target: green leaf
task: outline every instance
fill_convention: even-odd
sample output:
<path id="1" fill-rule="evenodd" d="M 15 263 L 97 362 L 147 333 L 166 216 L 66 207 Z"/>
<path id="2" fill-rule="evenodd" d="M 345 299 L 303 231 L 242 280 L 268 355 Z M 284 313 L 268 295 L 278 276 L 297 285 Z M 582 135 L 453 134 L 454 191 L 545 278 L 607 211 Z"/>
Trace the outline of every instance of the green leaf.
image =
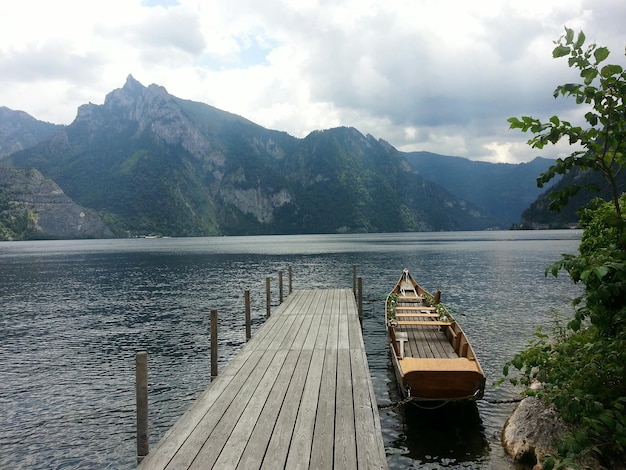
<path id="1" fill-rule="evenodd" d="M 585 85 L 589 85 L 596 78 L 598 74 L 597 70 L 593 68 L 589 68 L 582 70 L 580 74 L 583 79 L 584 77 L 584 81 Z"/>
<path id="2" fill-rule="evenodd" d="M 586 37 L 585 35 L 581 30 L 578 35 L 576 43 L 574 45 L 575 48 L 581 48 L 584 43 L 586 39 Z"/>
<path id="3" fill-rule="evenodd" d="M 581 320 L 579 319 L 574 319 L 568 323 L 568 327 L 575 332 L 580 330 L 581 326 Z"/>
<path id="4" fill-rule="evenodd" d="M 615 427 L 615 421 L 612 417 L 612 416 L 604 414 L 601 414 L 598 418 L 607 428 L 612 429 Z"/>
<path id="5" fill-rule="evenodd" d="M 566 46 L 557 46 L 553 51 L 553 58 L 558 58 L 563 57 L 569 55 L 571 51 L 570 47 Z"/>
<path id="6" fill-rule="evenodd" d="M 601 69 L 601 76 L 605 78 L 611 77 L 611 76 L 620 74 L 623 70 L 621 66 L 619 65 L 614 64 L 610 64 L 605 66 Z"/>
<path id="7" fill-rule="evenodd" d="M 555 466 L 556 462 L 553 456 L 549 455 L 545 457 L 544 458 L 542 463 L 544 470 L 553 470 Z"/>
<path id="8" fill-rule="evenodd" d="M 604 266 L 599 266 L 594 269 L 594 271 L 597 277 L 600 279 L 604 278 L 609 272 L 609 271 L 608 267 Z"/>
<path id="9" fill-rule="evenodd" d="M 588 123 L 592 126 L 596 126 L 598 122 L 598 116 L 592 112 L 589 112 L 585 114 L 585 117 Z"/>
<path id="10" fill-rule="evenodd" d="M 603 61 L 609 56 L 610 52 L 608 48 L 606 47 L 598 47 L 594 52 L 594 57 L 596 61 L 596 65 Z"/>

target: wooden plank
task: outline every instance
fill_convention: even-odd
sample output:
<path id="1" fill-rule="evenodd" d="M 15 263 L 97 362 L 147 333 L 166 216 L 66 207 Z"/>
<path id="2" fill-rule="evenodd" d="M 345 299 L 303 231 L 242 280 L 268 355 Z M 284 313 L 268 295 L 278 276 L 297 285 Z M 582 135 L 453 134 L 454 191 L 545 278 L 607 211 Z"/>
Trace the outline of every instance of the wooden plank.
<path id="1" fill-rule="evenodd" d="M 304 351 L 301 356 L 303 360 L 302 365 L 296 372 L 296 376 L 290 385 L 279 415 L 273 430 L 266 428 L 266 432 L 271 433 L 271 438 L 266 451 L 264 460 L 261 468 L 266 469 L 286 468 L 285 463 L 288 457 L 293 440 L 294 428 L 302 398 L 303 391 L 308 369 L 313 352 L 311 351 Z"/>
<path id="2" fill-rule="evenodd" d="M 396 323 L 401 326 L 448 326 L 452 324 L 451 322 L 439 321 L 431 320 L 433 321 L 397 321 Z"/>
<path id="3" fill-rule="evenodd" d="M 423 301 L 423 297 L 419 296 L 412 296 L 398 295 L 396 299 L 398 303 L 399 302 L 419 302 Z"/>
<path id="4" fill-rule="evenodd" d="M 267 429 L 272 426 L 275 422 L 288 387 L 293 376 L 294 370 L 290 370 L 284 366 L 275 383 L 271 393 L 271 397 L 266 402 L 257 422 L 252 430 L 247 443 L 236 468 L 241 469 L 260 468 L 270 438 L 273 433 Z M 289 351 L 285 365 L 290 364 L 297 352 Z M 228 468 L 235 468 L 232 465 Z"/>
<path id="5" fill-rule="evenodd" d="M 299 350 L 303 349 L 304 344 L 307 339 L 309 335 L 309 331 L 314 317 L 311 315 L 301 316 L 302 319 L 300 324 L 300 328 L 296 334 L 293 343 L 290 347 L 290 349 L 295 350 Z"/>
<path id="6" fill-rule="evenodd" d="M 339 316 L 337 312 L 337 298 L 334 294 L 329 307 L 327 303 L 325 310 L 330 318 L 330 322 L 329 327 L 326 345 L 326 349 L 338 349 L 339 329 Z"/>
<path id="7" fill-rule="evenodd" d="M 322 375 L 319 395 L 318 406 L 313 437 L 310 466 L 313 468 L 333 468 L 334 446 L 334 429 L 336 385 L 337 357 L 336 335 L 332 336 L 334 331 L 336 334 L 336 327 L 338 315 L 329 316 L 331 321 L 328 336 L 327 346 L 325 350 Z"/>
<path id="8" fill-rule="evenodd" d="M 420 353 L 418 357 L 435 357 L 435 354 L 432 348 L 429 340 L 426 335 L 426 329 L 422 328 L 410 328 L 416 339 Z"/>
<path id="9" fill-rule="evenodd" d="M 425 329 L 424 334 L 432 349 L 435 358 L 453 358 L 457 357 L 453 347 L 449 342 L 445 333 L 439 330 L 429 329 Z"/>
<path id="10" fill-rule="evenodd" d="M 348 335 L 349 339 L 349 346 L 351 349 L 356 347 L 365 349 L 364 348 L 362 336 L 362 330 L 360 321 L 358 321 L 358 313 L 357 318 L 355 322 L 351 314 L 348 325 L 349 327 Z M 354 298 L 350 290 L 346 293 L 347 301 L 349 305 L 354 302 Z"/>
<path id="11" fill-rule="evenodd" d="M 315 423 L 319 401 L 320 386 L 322 378 L 325 351 L 321 349 L 315 349 L 312 353 L 311 361 L 308 371 L 297 417 L 292 436 L 291 445 L 286 463 L 284 468 L 298 470 L 308 469 L 310 462 Z M 268 470 L 273 470 L 268 465 Z"/>
<path id="12" fill-rule="evenodd" d="M 267 468 L 280 468 L 284 466 L 285 456 L 290 445 L 294 418 L 288 416 L 294 407 L 297 409 L 301 399 L 301 393 L 299 385 L 304 383 L 304 379 L 308 370 L 312 354 L 312 351 L 289 351 L 290 357 L 297 359 L 294 368 L 290 374 L 286 372 L 276 384 L 277 388 L 272 392 L 272 400 L 268 400 L 258 422 L 242 455 L 237 468 L 244 470 L 259 468 L 263 465 Z"/>
<path id="13" fill-rule="evenodd" d="M 296 291 L 293 299 L 289 298 L 290 302 L 285 302 L 279 306 L 285 310 L 278 310 L 273 314 L 288 315 L 299 315 L 306 310 L 311 300 L 315 295 L 315 291 L 309 290 L 304 290 L 302 291 Z"/>
<path id="14" fill-rule="evenodd" d="M 328 315 L 321 315 L 319 329 L 315 344 L 313 349 L 326 350 L 326 345 L 328 341 L 328 333 L 331 326 L 331 317 Z"/>
<path id="15" fill-rule="evenodd" d="M 427 311 L 434 311 L 437 309 L 434 307 L 423 306 L 415 305 L 411 306 L 407 306 L 399 305 L 401 306 L 396 306 L 396 310 L 413 310 L 418 311 L 422 310 Z"/>
<path id="16" fill-rule="evenodd" d="M 349 349 L 350 343 L 348 323 L 349 318 L 346 313 L 342 313 L 339 307 L 338 312 L 337 345 L 338 349 Z M 338 298 L 337 301 L 341 307 L 341 303 L 345 302 L 345 298 Z"/>
<path id="17" fill-rule="evenodd" d="M 371 469 L 384 467 L 380 462 L 386 462 L 385 450 L 381 440 L 377 439 L 378 431 L 382 429 L 374 395 L 373 387 L 367 364 L 367 360 L 362 338 L 359 343 L 353 343 L 350 352 L 353 382 L 355 431 L 356 435 L 357 457 L 359 468 Z"/>
<path id="18" fill-rule="evenodd" d="M 267 349 L 279 349 L 290 348 L 290 347 L 302 324 L 301 322 L 302 318 L 301 316 L 293 314 L 293 313 L 278 317 L 284 321 L 283 331 L 279 335 L 275 336 L 273 341 L 267 346 Z"/>
<path id="19" fill-rule="evenodd" d="M 313 314 L 311 317 L 312 318 L 310 327 L 307 333 L 307 336 L 302 346 L 302 350 L 313 350 L 315 346 L 320 329 L 322 320 L 322 315 Z M 320 301 L 320 297 L 314 300 L 317 303 L 312 304 L 312 308 L 317 309 Z"/>
<path id="20" fill-rule="evenodd" d="M 316 418 L 313 439 L 311 455 L 311 467 L 316 468 L 333 468 L 334 448 L 334 421 L 335 405 L 336 383 L 337 349 L 326 351 L 324 363 L 322 379 L 320 387 L 320 393 Z"/>
<path id="21" fill-rule="evenodd" d="M 429 340 L 434 352 L 436 358 L 444 358 L 448 357 L 447 352 L 445 345 L 448 344 L 444 334 L 441 332 L 430 329 L 430 331 L 425 332 L 425 334 Z"/>
<path id="22" fill-rule="evenodd" d="M 432 330 L 430 328 L 414 327 L 408 328 L 402 327 L 398 330 L 406 332 L 408 336 L 408 340 L 405 344 L 405 356 L 420 357 L 428 358 L 429 357 L 437 357 L 438 355 L 436 348 L 431 344 L 432 340 L 430 336 L 426 333 Z"/>
<path id="23" fill-rule="evenodd" d="M 257 365 L 246 377 L 240 376 L 240 385 L 238 393 L 223 393 L 212 405 L 202 420 L 198 424 L 169 463 L 168 468 L 189 468 L 196 458 L 199 450 L 202 450 L 206 443 L 210 442 L 209 447 L 205 452 L 210 450 L 217 454 L 221 451 L 224 444 L 224 437 L 219 435 L 219 431 L 223 431 L 224 425 L 220 426 L 222 418 L 227 414 L 238 417 L 241 413 L 241 402 L 247 402 L 256 388 L 256 382 L 260 380 L 267 368 L 273 360 L 275 352 L 269 351 L 265 354 L 261 355 Z M 225 437 L 231 434 L 229 430 Z M 216 440 L 208 439 L 213 436 Z M 212 467 L 206 464 L 207 469 Z"/>
<path id="24" fill-rule="evenodd" d="M 396 316 L 398 318 L 439 318 L 439 315 L 435 313 L 436 314 L 416 313 L 397 313 Z"/>
<path id="25" fill-rule="evenodd" d="M 334 437 L 334 468 L 345 470 L 357 470 L 356 434 L 354 416 L 353 389 L 353 381 L 350 358 L 350 353 L 348 348 L 340 348 L 338 351 L 337 363 L 335 417 L 336 421 Z M 341 317 L 347 319 L 346 314 Z"/>
<path id="26" fill-rule="evenodd" d="M 299 351 L 282 350 L 277 352 L 273 362 L 261 381 L 245 407 L 244 411 L 238 419 L 219 456 L 214 464 L 214 468 L 235 468 L 238 464 L 253 432 L 258 424 L 265 434 L 271 434 L 266 426 L 269 421 L 273 428 L 274 420 L 267 421 L 267 414 L 262 414 L 262 410 L 269 410 L 279 408 L 295 369 L 295 365 L 299 356 Z M 198 457 L 198 462 L 204 469 L 209 467 L 201 462 L 202 452 Z M 258 451 L 265 450 L 259 446 Z M 251 442 L 258 442 L 258 435 L 257 439 Z M 192 468 L 196 466 L 195 461 Z"/>
<path id="27" fill-rule="evenodd" d="M 303 351 L 300 357 L 299 365 L 294 373 L 294 377 L 289 385 L 288 391 L 273 429 L 267 429 L 272 435 L 263 462 L 262 469 L 286 468 L 285 463 L 288 455 L 296 419 L 302 398 L 302 392 L 307 374 L 312 355 L 312 351 Z"/>

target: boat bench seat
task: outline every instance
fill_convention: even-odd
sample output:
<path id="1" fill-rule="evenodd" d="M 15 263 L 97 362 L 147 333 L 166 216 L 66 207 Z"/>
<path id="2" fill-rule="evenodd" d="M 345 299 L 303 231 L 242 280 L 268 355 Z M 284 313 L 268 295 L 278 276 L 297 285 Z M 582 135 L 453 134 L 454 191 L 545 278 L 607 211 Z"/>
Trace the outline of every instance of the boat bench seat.
<path id="1" fill-rule="evenodd" d="M 396 321 L 395 323 L 399 326 L 448 326 L 452 325 L 452 322 L 440 321 L 425 320 L 421 321 L 414 321 L 406 320 L 404 321 Z"/>
<path id="2" fill-rule="evenodd" d="M 401 302 L 422 302 L 424 298 L 416 294 L 415 296 L 405 295 L 398 295 L 396 299 L 396 301 Z"/>
<path id="3" fill-rule="evenodd" d="M 439 372 L 456 371 L 460 372 L 463 371 L 480 373 L 480 369 L 476 361 L 465 358 L 411 358 L 405 358 L 402 364 L 403 370 L 408 371 L 418 371 L 423 372 L 432 371 Z"/>
<path id="4" fill-rule="evenodd" d="M 397 312 L 396 315 L 397 317 L 416 318 L 439 318 L 439 314 L 435 313 L 405 313 Z"/>

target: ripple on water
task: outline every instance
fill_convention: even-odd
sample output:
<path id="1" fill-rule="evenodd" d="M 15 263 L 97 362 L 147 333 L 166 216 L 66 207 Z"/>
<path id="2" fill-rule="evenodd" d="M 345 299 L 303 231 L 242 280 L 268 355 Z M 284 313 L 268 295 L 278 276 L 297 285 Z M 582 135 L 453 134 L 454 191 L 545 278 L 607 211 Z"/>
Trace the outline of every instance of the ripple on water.
<path id="1" fill-rule="evenodd" d="M 263 238 L 106 241 L 40 242 L 2 245 L 0 287 L 0 410 L 0 468 L 135 468 L 134 353 L 140 349 L 148 349 L 151 445 L 157 442 L 209 382 L 209 311 L 219 309 L 221 331 L 219 366 L 222 370 L 245 342 L 243 326 L 243 285 L 251 290 L 254 332 L 265 319 L 265 276 L 272 276 L 272 303 L 278 298 L 276 272 L 294 266 L 294 288 L 352 286 L 352 265 L 357 265 L 364 287 L 364 339 L 377 400 L 382 404 L 399 399 L 386 348 L 382 300 L 405 266 L 430 290 L 441 289 L 470 339 L 488 376 L 487 400 L 514 398 L 518 392 L 509 385 L 493 388 L 505 361 L 529 340 L 537 324 L 550 325 L 552 305 L 562 310 L 574 293 L 568 280 L 543 277 L 544 264 L 576 249 L 577 239 L 547 240 L 538 243 L 527 233 L 517 241 L 495 234 L 471 234 L 409 234 L 280 238 Z M 499 433 L 513 405 L 483 403 L 449 415 L 411 409 L 387 410 L 380 413 L 389 468 L 512 468 L 499 443 Z"/>

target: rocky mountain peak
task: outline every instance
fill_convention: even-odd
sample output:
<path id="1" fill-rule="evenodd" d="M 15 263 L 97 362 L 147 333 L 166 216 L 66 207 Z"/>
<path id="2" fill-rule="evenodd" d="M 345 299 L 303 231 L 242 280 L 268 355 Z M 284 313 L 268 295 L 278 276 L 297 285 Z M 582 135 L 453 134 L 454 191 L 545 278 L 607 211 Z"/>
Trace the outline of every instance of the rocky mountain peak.
<path id="1" fill-rule="evenodd" d="M 131 92 L 134 90 L 138 92 L 141 92 L 145 87 L 130 74 L 129 74 L 123 87 L 124 90 L 131 91 Z"/>
<path id="2" fill-rule="evenodd" d="M 132 128 L 135 137 L 144 136 L 167 145 L 175 145 L 184 148 L 195 157 L 202 160 L 208 159 L 220 165 L 224 157 L 211 151 L 211 146 L 207 138 L 198 128 L 195 122 L 187 116 L 180 105 L 181 101 L 169 94 L 164 87 L 153 84 L 146 87 L 129 74 L 124 86 L 107 94 L 103 105 L 88 104 L 80 107 L 74 125 L 87 130 L 91 134 L 110 132 L 126 133 Z"/>

